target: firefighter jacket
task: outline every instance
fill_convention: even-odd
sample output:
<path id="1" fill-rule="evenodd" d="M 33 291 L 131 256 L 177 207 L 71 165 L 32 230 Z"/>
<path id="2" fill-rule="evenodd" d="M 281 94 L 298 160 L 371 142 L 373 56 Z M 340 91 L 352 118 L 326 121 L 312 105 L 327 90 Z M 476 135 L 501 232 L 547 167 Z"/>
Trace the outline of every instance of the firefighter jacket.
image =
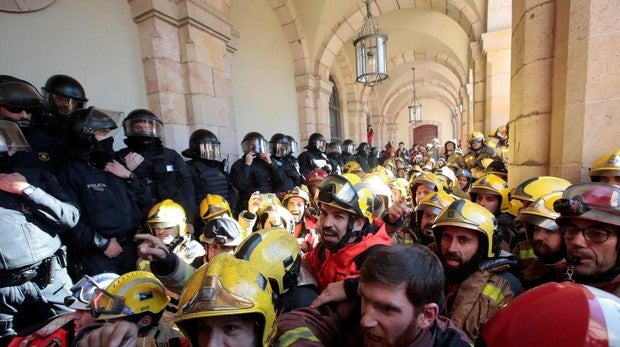
<path id="1" fill-rule="evenodd" d="M 304 255 L 303 262 L 308 266 L 311 273 L 317 280 L 321 291 L 325 289 L 328 284 L 352 277 L 358 277 L 361 266 L 364 260 L 371 254 L 382 247 L 392 243 L 392 239 L 388 236 L 384 224 L 379 229 L 374 232 L 370 232 L 363 236 L 360 242 L 347 244 L 342 248 L 337 251 L 332 251 L 325 248 L 321 243 L 315 248 Z"/>
<path id="2" fill-rule="evenodd" d="M 448 303 L 453 302 L 447 309 L 447 316 L 474 341 L 478 338 L 485 323 L 502 307 L 523 291 L 519 280 L 506 270 L 514 264 L 514 257 L 507 252 L 503 252 L 501 257 L 483 261 L 478 270 L 461 283 L 451 287 L 446 295 Z"/>

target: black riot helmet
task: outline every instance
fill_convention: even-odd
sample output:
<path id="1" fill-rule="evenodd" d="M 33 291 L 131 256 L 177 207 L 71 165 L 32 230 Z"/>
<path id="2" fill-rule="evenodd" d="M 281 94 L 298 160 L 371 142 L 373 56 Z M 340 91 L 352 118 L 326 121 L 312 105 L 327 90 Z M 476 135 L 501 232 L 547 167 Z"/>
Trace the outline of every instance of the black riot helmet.
<path id="1" fill-rule="evenodd" d="M 327 142 L 325 137 L 320 133 L 314 133 L 309 137 L 308 144 L 305 148 L 310 149 L 314 148 L 322 152 L 325 152 Z"/>
<path id="2" fill-rule="evenodd" d="M 119 112 L 111 111 L 98 108 L 92 106 L 85 109 L 78 109 L 67 115 L 67 119 L 65 123 L 65 132 L 72 150 L 73 157 L 80 157 L 89 154 L 97 142 L 94 136 L 96 131 L 107 129 L 112 130 L 117 128 L 114 118 L 119 117 Z"/>
<path id="3" fill-rule="evenodd" d="M 289 138 L 285 135 L 281 133 L 275 133 L 271 138 L 270 143 L 269 141 L 270 151 L 272 156 L 281 158 L 284 157 L 290 153 L 290 146 L 291 146 Z"/>
<path id="4" fill-rule="evenodd" d="M 12 113 L 20 113 L 25 110 L 28 113 L 35 115 L 41 113 L 45 106 L 45 102 L 42 96 L 32 84 L 14 77 L 6 75 L 0 75 L 0 106 L 4 107 L 6 110 Z"/>
<path id="5" fill-rule="evenodd" d="M 48 78 L 44 87 L 42 87 L 46 100 L 54 113 L 67 114 L 73 110 L 85 107 L 88 100 L 85 94 L 84 88 L 82 86 L 78 81 L 71 77 L 66 75 L 58 74 L 59 75 L 54 75 Z M 57 107 L 53 97 L 68 99 L 71 106 L 71 108 L 63 107 Z"/>
<path id="6" fill-rule="evenodd" d="M 371 153 L 370 152 L 371 149 L 368 143 L 364 142 L 361 142 L 357 150 L 358 153 L 361 153 L 367 156 Z"/>
<path id="7" fill-rule="evenodd" d="M 210 160 L 221 160 L 220 147 L 220 142 L 214 133 L 205 129 L 198 129 L 191 134 L 189 140 L 189 148 L 183 151 L 182 155 L 189 158 L 200 158 Z"/>
<path id="8" fill-rule="evenodd" d="M 248 132 L 244 137 L 241 143 L 242 149 L 244 153 L 254 152 L 258 154 L 261 153 L 268 153 L 268 144 L 266 140 L 263 135 L 257 132 Z"/>
<path id="9" fill-rule="evenodd" d="M 128 138 L 132 137 L 151 138 L 156 138 L 161 140 L 163 136 L 163 124 L 159 118 L 153 113 L 145 109 L 137 109 L 132 111 L 131 111 L 123 121 L 123 127 L 125 134 Z"/>
<path id="10" fill-rule="evenodd" d="M 342 143 L 341 147 L 343 152 L 347 153 L 352 154 L 356 151 L 355 150 L 356 145 L 353 140 L 349 139 L 347 139 Z"/>

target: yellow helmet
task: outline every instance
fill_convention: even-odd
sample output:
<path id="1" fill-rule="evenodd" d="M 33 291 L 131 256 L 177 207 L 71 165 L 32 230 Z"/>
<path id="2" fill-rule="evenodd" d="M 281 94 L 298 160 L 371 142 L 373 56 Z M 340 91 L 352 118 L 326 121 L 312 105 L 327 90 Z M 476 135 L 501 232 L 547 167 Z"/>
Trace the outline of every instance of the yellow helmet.
<path id="1" fill-rule="evenodd" d="M 225 198 L 220 195 L 212 194 L 207 194 L 205 198 L 201 201 L 200 206 L 200 214 L 201 218 L 205 223 L 211 219 L 219 216 L 226 215 L 232 218 L 232 214 L 230 206 L 228 202 Z"/>
<path id="2" fill-rule="evenodd" d="M 620 147 L 614 151 L 607 153 L 596 160 L 593 164 L 589 174 L 592 182 L 600 182 L 600 176 L 620 176 Z"/>
<path id="3" fill-rule="evenodd" d="M 387 209 L 394 203 L 394 197 L 391 189 L 386 185 L 382 179 L 376 176 L 370 175 L 372 176 L 365 176 L 363 180 L 358 184 L 362 185 L 359 187 L 365 187 L 369 189 L 373 195 L 382 199 L 387 206 L 383 206 Z M 373 206 L 376 208 L 379 206 Z"/>
<path id="4" fill-rule="evenodd" d="M 500 211 L 503 213 L 509 213 L 510 211 L 509 190 L 507 182 L 493 174 L 487 174 L 474 182 L 469 191 L 472 202 L 475 202 L 478 194 L 488 194 L 500 196 Z"/>
<path id="5" fill-rule="evenodd" d="M 568 181 L 559 177 L 547 176 L 529 178 L 517 186 L 511 196 L 511 198 L 527 202 L 531 202 L 551 192 L 562 192 L 572 184 Z"/>
<path id="6" fill-rule="evenodd" d="M 372 169 L 370 173 L 363 175 L 363 179 L 364 179 L 368 177 L 377 177 L 383 181 L 383 183 L 388 184 L 390 180 L 390 178 L 387 170 L 382 166 L 376 166 L 376 167 Z"/>
<path id="7" fill-rule="evenodd" d="M 166 289 L 162 284 L 151 272 L 141 271 L 133 271 L 124 274 L 113 281 L 105 290 L 101 289 L 95 289 L 95 295 L 90 304 L 94 316 L 99 319 L 110 319 L 130 316 L 146 312 L 157 314 L 163 311 L 169 302 L 169 298 L 166 294 Z"/>
<path id="8" fill-rule="evenodd" d="M 348 180 L 352 185 L 354 185 L 360 182 L 361 182 L 361 178 L 359 175 L 352 173 L 343 173 L 342 176 Z M 363 175 L 363 172 L 362 173 Z"/>
<path id="9" fill-rule="evenodd" d="M 286 230 L 282 228 L 269 228 L 260 230 L 249 235 L 241 244 L 235 252 L 235 257 L 241 259 L 246 260 L 253 264 L 269 281 L 274 292 L 280 295 L 284 294 L 291 288 L 297 285 L 297 278 L 299 274 L 301 262 L 300 249 L 296 238 Z"/>
<path id="10" fill-rule="evenodd" d="M 210 220 L 203 226 L 202 233 L 199 238 L 201 242 L 211 244 L 216 244 L 224 246 L 233 247 L 238 246 L 242 240 L 242 231 L 237 221 L 227 216 L 216 218 Z"/>
<path id="11" fill-rule="evenodd" d="M 484 143 L 485 142 L 485 138 L 482 132 L 477 131 L 473 131 L 468 135 L 467 140 L 468 143 L 480 141 Z"/>
<path id="12" fill-rule="evenodd" d="M 369 223 L 372 223 L 373 199 L 373 194 L 369 189 L 360 187 L 359 190 L 355 188 L 353 183 L 348 180 L 344 177 L 339 175 L 330 175 L 321 182 L 318 187 L 319 191 L 318 200 L 320 203 L 325 204 L 348 211 L 359 216 L 367 219 Z"/>
<path id="13" fill-rule="evenodd" d="M 501 233 L 497 232 L 497 222 L 494 216 L 487 209 L 482 206 L 467 200 L 460 199 L 453 202 L 438 215 L 432 227 L 438 248 L 440 247 L 442 237 L 443 227 L 448 226 L 454 226 L 468 229 L 478 231 L 484 240 L 479 243 L 479 247 L 484 245 L 486 249 L 486 257 L 493 258 L 499 256 L 501 249 Z"/>
<path id="14" fill-rule="evenodd" d="M 182 206 L 169 199 L 166 199 L 161 202 L 153 206 L 149 212 L 146 223 L 151 233 L 155 235 L 154 228 L 164 228 L 177 227 L 177 233 L 176 237 L 184 236 L 187 232 L 186 214 Z"/>
<path id="15" fill-rule="evenodd" d="M 264 347 L 269 346 L 275 332 L 276 313 L 273 298 L 273 293 L 268 281 L 255 267 L 247 261 L 235 258 L 232 254 L 223 253 L 217 255 L 212 261 L 198 268 L 189 280 L 181 294 L 179 301 L 179 310 L 175 322 L 183 333 L 190 341 L 193 346 L 198 346 L 197 339 L 198 332 L 196 324 L 192 324 L 194 320 L 207 317 L 253 314 L 259 316 L 262 324 L 262 343 Z"/>
<path id="16" fill-rule="evenodd" d="M 303 199 L 306 203 L 306 205 L 310 205 L 310 198 L 308 192 L 299 187 L 294 187 L 294 188 L 288 191 L 284 196 L 282 201 L 282 205 L 285 206 L 287 205 L 289 199 L 293 197 L 298 197 Z"/>
<path id="17" fill-rule="evenodd" d="M 364 172 L 359 163 L 355 161 L 348 161 L 343 167 L 343 172 L 346 173 L 360 174 L 364 174 Z"/>
<path id="18" fill-rule="evenodd" d="M 458 182 L 458 180 L 453 170 L 446 166 L 441 167 L 443 168 L 438 169 L 435 173 L 436 176 L 441 179 L 443 177 L 445 178 L 445 182 L 447 187 L 451 189 L 455 187 Z"/>
<path id="19" fill-rule="evenodd" d="M 409 200 L 409 194 L 408 187 L 409 183 L 406 179 L 402 178 L 397 178 L 392 180 L 388 186 L 392 188 L 396 189 L 400 191 L 405 200 Z"/>
<path id="20" fill-rule="evenodd" d="M 428 207 L 433 208 L 431 212 L 437 215 L 454 201 L 456 200 L 453 196 L 443 191 L 435 192 L 427 195 L 422 198 L 419 203 L 415 208 L 414 211 L 425 211 Z"/>
<path id="21" fill-rule="evenodd" d="M 430 187 L 436 191 L 441 191 L 445 190 L 446 183 L 440 179 L 434 174 L 430 172 L 422 172 L 422 173 L 414 177 L 410 181 L 409 186 L 412 199 L 414 199 L 416 191 L 419 185 L 426 185 Z"/>
<path id="22" fill-rule="evenodd" d="M 516 218 L 515 221 L 523 222 L 546 229 L 554 231 L 559 229 L 559 226 L 554 221 L 561 215 L 554 210 L 554 202 L 563 197 L 562 196 L 563 192 L 557 191 L 544 195 L 533 202 L 526 208 L 522 210 Z M 527 237 L 531 239 L 533 230 L 526 224 Z"/>

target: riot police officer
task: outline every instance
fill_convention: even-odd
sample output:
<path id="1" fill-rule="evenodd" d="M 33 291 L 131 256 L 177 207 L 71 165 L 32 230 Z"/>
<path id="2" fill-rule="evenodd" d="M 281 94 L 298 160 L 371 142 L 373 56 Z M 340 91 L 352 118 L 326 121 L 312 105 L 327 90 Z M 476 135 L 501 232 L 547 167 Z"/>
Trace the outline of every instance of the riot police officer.
<path id="1" fill-rule="evenodd" d="M 187 162 L 187 166 L 192 178 L 195 191 L 195 205 L 194 210 L 197 211 L 198 207 L 203 199 L 209 194 L 213 194 L 221 196 L 233 206 L 236 204 L 236 193 L 233 188 L 228 174 L 226 171 L 227 162 L 221 160 L 220 141 L 214 133 L 205 129 L 198 129 L 191 134 L 189 140 L 189 148 L 182 152 L 183 157 L 192 158 Z M 196 217 L 194 223 L 195 230 L 200 230 L 203 224 L 200 218 Z"/>
<path id="2" fill-rule="evenodd" d="M 148 208 L 165 199 L 170 199 L 182 205 L 188 216 L 188 220 L 193 220 L 195 209 L 195 196 L 192 178 L 185 162 L 177 152 L 162 145 L 163 130 L 163 124 L 156 115 L 146 109 L 136 109 L 129 113 L 123 121 L 123 126 L 126 137 L 124 141 L 128 147 L 119 150 L 117 154 L 124 160 L 127 168 L 135 175 L 135 179 L 141 180 L 147 188 Z M 147 211 L 143 211 L 145 215 Z"/>
<path id="3" fill-rule="evenodd" d="M 362 142 L 357 149 L 357 152 L 355 156 L 355 161 L 360 164 L 361 169 L 365 172 L 367 173 L 371 170 L 369 162 L 369 157 L 371 150 L 371 149 L 368 143 L 364 142 Z"/>
<path id="4" fill-rule="evenodd" d="M 50 114 L 44 119 L 46 126 L 55 128 L 59 130 L 67 114 L 76 109 L 84 108 L 88 100 L 83 87 L 77 80 L 67 75 L 58 74 L 49 77 L 42 89 L 45 98 L 48 104 Z"/>
<path id="5" fill-rule="evenodd" d="M 271 138 L 269 143 L 271 156 L 278 166 L 280 166 L 284 174 L 284 180 L 283 184 L 277 185 L 274 186 L 274 192 L 286 192 L 290 190 L 294 187 L 304 183 L 304 179 L 300 172 L 298 162 L 296 158 L 289 154 L 291 152 L 290 148 L 291 144 L 288 136 L 281 133 L 276 133 Z"/>
<path id="6" fill-rule="evenodd" d="M 328 159 L 325 152 L 327 142 L 324 136 L 319 133 L 313 133 L 309 138 L 307 146 L 305 146 L 306 150 L 299 155 L 298 159 L 302 175 L 307 176 L 312 170 L 317 168 L 322 169 L 328 172 L 331 172 L 331 167 L 328 163 Z"/>
<path id="7" fill-rule="evenodd" d="M 233 187 L 239 192 L 239 199 L 237 205 L 237 211 L 241 211 L 247 207 L 248 200 L 253 193 L 257 191 L 264 193 L 271 193 L 275 191 L 274 187 L 283 184 L 284 180 L 284 172 L 271 157 L 268 147 L 268 144 L 263 135 L 257 132 L 249 132 L 244 137 L 241 143 L 242 150 L 245 154 L 232 165 L 230 174 Z"/>
<path id="8" fill-rule="evenodd" d="M 123 273 L 134 270 L 137 258 L 136 248 L 133 242 L 133 237 L 143 217 L 137 204 L 144 206 L 145 202 L 140 200 L 146 196 L 140 181 L 114 157 L 112 130 L 117 127 L 111 116 L 100 109 L 93 107 L 78 109 L 69 114 L 65 123 L 67 135 L 71 150 L 70 159 L 59 171 L 58 179 L 71 198 L 79 204 L 81 211 L 80 220 L 70 233 L 66 233 L 63 238 L 69 249 L 72 277 L 77 280 L 85 274 L 90 275 L 106 272 Z"/>
<path id="9" fill-rule="evenodd" d="M 13 156 L 9 156 L 9 152 L 28 150 L 29 146 L 15 123 L 5 118 L 0 118 L 0 219 L 4 225 L 0 229 L 0 312 L 0 345 L 6 345 L 15 336 L 15 331 L 69 310 L 64 305 L 64 297 L 71 294 L 69 290 L 72 284 L 67 272 L 65 254 L 58 234 L 75 226 L 79 218 L 79 210 L 61 188 L 55 177 L 45 170 L 19 167 L 19 161 Z"/>
<path id="10" fill-rule="evenodd" d="M 46 128 L 41 126 L 40 122 L 44 117 L 44 112 L 46 104 L 42 96 L 32 84 L 14 77 L 5 75 L 0 75 L 0 115 L 7 117 L 16 122 L 19 126 L 30 146 L 31 151 L 18 153 L 22 165 L 44 169 L 55 172 L 60 164 L 60 155 L 64 150 L 62 139 L 53 132 L 48 132 Z"/>

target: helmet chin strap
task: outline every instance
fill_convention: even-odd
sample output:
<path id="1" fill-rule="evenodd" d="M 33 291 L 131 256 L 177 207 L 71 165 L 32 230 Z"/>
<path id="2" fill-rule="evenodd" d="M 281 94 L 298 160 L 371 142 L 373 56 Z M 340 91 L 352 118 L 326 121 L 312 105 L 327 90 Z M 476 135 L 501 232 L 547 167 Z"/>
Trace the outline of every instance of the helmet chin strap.
<path id="1" fill-rule="evenodd" d="M 348 220 L 347 230 L 345 234 L 338 243 L 335 250 L 339 250 L 348 244 L 357 242 L 361 241 L 362 237 L 367 233 L 368 229 L 368 225 L 366 225 L 359 230 L 355 231 L 353 229 L 355 221 L 355 217 L 354 219 L 352 214 Z"/>

